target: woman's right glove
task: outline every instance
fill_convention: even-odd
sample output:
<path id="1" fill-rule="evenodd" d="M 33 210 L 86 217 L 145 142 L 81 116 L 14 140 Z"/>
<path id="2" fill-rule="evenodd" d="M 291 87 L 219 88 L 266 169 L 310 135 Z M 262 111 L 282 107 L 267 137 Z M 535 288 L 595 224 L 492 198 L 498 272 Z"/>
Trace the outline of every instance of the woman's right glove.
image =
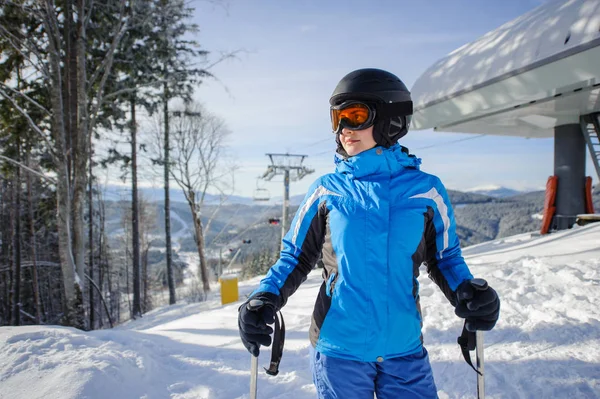
<path id="1" fill-rule="evenodd" d="M 239 333 L 242 341 L 247 350 L 256 358 L 259 354 L 259 345 L 270 346 L 272 341 L 271 336 L 273 329 L 267 325 L 275 322 L 275 315 L 278 309 L 278 297 L 274 294 L 267 292 L 259 292 L 248 299 L 238 310 L 238 321 Z"/>
<path id="2" fill-rule="evenodd" d="M 496 292 L 493 288 L 489 287 L 487 283 L 484 279 L 477 278 L 470 280 L 465 280 L 458 286 L 455 292 L 456 294 L 457 304 L 455 308 L 455 314 L 460 317 L 466 319 L 465 325 L 467 330 L 473 332 L 479 330 L 489 331 L 494 327 L 499 317 L 500 307 L 500 301 Z"/>

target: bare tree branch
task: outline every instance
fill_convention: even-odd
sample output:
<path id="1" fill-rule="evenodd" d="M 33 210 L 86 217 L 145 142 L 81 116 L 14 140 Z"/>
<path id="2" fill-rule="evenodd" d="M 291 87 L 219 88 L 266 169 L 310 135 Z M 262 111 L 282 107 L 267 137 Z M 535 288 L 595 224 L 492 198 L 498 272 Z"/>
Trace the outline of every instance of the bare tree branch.
<path id="1" fill-rule="evenodd" d="M 32 67 L 42 74 L 46 78 L 50 78 L 50 73 L 42 61 L 44 58 L 34 46 L 29 44 L 27 40 L 22 40 L 17 37 L 5 28 L 4 26 L 0 25 L 0 33 L 2 33 L 2 37 L 9 42 L 12 48 L 21 55 L 24 59 L 28 61 Z M 33 62 L 30 57 L 23 53 L 23 52 L 18 44 L 19 43 L 29 51 L 34 54 L 36 58 L 39 62 L 37 63 Z"/>
<path id="2" fill-rule="evenodd" d="M 92 14 L 91 10 L 92 11 L 94 7 L 94 0 L 91 0 L 90 3 L 89 8 L 90 12 L 86 15 L 82 17 L 84 22 L 83 25 L 85 31 L 89 25 L 89 22 Z"/>
<path id="3" fill-rule="evenodd" d="M 151 87 L 155 86 L 159 86 L 165 83 L 170 83 L 177 82 L 180 76 L 184 76 L 187 72 L 174 72 L 170 73 L 170 77 L 166 79 L 156 79 L 151 82 L 137 84 L 135 88 L 126 88 L 115 91 L 108 94 L 103 97 L 103 101 L 106 101 L 110 99 L 121 95 L 126 94 L 137 91 L 141 88 Z"/>
<path id="4" fill-rule="evenodd" d="M 48 110 L 40 104 L 27 95 L 12 88 L 8 86 L 1 82 L 0 83 L 0 87 L 3 87 L 11 91 L 16 94 L 21 96 L 27 100 L 41 110 L 46 114 L 51 117 L 51 114 L 49 110 Z"/>
<path id="5" fill-rule="evenodd" d="M 92 121 L 91 120 L 88 128 L 90 132 L 94 129 L 102 102 L 104 88 L 111 69 L 114 58 L 114 53 L 121 39 L 127 30 L 128 22 L 124 18 L 124 11 L 127 0 L 122 0 L 120 13 L 121 17 L 121 25 L 119 30 L 113 39 L 108 53 L 103 61 L 102 65 L 95 71 L 98 72 L 104 69 L 104 73 L 101 79 L 97 93 L 98 93 L 94 107 L 91 112 Z M 92 89 L 95 79 L 93 76 L 88 87 Z"/>
<path id="6" fill-rule="evenodd" d="M 12 103 L 12 104 L 22 115 L 28 122 L 29 126 L 37 133 L 47 146 L 49 151 L 54 158 L 56 158 L 56 153 L 55 153 L 52 145 L 44 133 L 36 123 L 32 119 L 26 111 L 21 108 L 11 96 L 10 96 L 0 88 L 0 94 L 5 98 Z"/>
<path id="7" fill-rule="evenodd" d="M 127 31 L 128 22 L 123 20 L 124 8 L 127 0 L 122 0 L 121 4 L 121 8 L 119 12 L 121 17 L 121 24 L 111 43 L 111 45 L 107 54 L 104 58 L 103 61 L 92 75 L 89 80 L 89 90 L 92 89 L 96 81 L 104 71 L 105 76 L 107 71 L 109 71 L 114 58 L 114 53 L 121 39 L 123 34 Z"/>
<path id="8" fill-rule="evenodd" d="M 45 3 L 46 12 L 46 16 L 43 20 L 44 25 L 48 32 L 49 45 L 51 46 L 51 53 L 56 55 L 58 57 L 60 53 L 60 29 L 58 21 L 55 13 L 54 12 L 54 5 L 52 1 L 46 0 Z"/>
<path id="9" fill-rule="evenodd" d="M 183 191 L 189 205 L 193 218 L 194 230 L 200 263 L 200 272 L 205 291 L 209 290 L 204 238 L 212 221 L 218 213 L 218 208 L 212 212 L 205 228 L 201 219 L 203 205 L 208 189 L 212 186 L 218 186 L 218 182 L 214 180 L 215 172 L 219 159 L 219 149 L 223 144 L 222 137 L 228 133 L 221 121 L 203 110 L 200 106 L 192 103 L 188 105 L 184 111 L 177 114 L 171 121 L 173 125 L 172 133 L 173 143 L 172 158 L 174 162 L 170 170 L 170 174 Z M 220 199 L 220 205 L 224 205 L 223 195 Z"/>
<path id="10" fill-rule="evenodd" d="M 237 54 L 243 51 L 241 50 L 235 50 L 229 53 L 222 54 L 221 58 L 205 67 L 206 70 L 209 70 L 215 66 L 229 59 L 236 58 Z"/>
<path id="11" fill-rule="evenodd" d="M 5 156 L 1 155 L 0 154 L 0 159 L 3 159 L 15 165 L 36 175 L 55 184 L 56 184 L 56 180 L 48 176 L 43 174 L 43 173 L 30 168 L 27 166 L 17 161 Z"/>

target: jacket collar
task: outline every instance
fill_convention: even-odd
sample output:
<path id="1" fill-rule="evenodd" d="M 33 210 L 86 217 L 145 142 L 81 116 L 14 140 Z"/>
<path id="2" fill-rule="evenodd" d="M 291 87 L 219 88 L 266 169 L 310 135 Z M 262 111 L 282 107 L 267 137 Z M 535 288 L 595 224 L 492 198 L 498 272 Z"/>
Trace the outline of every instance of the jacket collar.
<path id="1" fill-rule="evenodd" d="M 389 148 L 378 146 L 346 159 L 336 156 L 335 160 L 337 173 L 347 174 L 355 178 L 362 178 L 367 176 L 388 175 L 393 175 L 398 173 L 407 167 L 418 168 L 421 163 L 421 159 L 409 155 L 402 151 L 402 147 L 397 143 Z"/>

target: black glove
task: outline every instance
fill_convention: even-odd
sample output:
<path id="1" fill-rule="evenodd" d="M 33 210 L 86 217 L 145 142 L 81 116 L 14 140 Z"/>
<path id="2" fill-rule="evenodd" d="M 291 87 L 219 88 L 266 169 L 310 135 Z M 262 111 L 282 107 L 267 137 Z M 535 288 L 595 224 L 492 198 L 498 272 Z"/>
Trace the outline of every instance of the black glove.
<path id="1" fill-rule="evenodd" d="M 271 335 L 274 330 L 266 324 L 273 324 L 275 320 L 275 315 L 278 309 L 278 297 L 274 294 L 265 292 L 261 292 L 254 295 L 239 307 L 238 321 L 239 333 L 242 341 L 247 350 L 254 356 L 259 356 L 259 345 L 270 346 L 272 341 Z"/>
<path id="2" fill-rule="evenodd" d="M 478 278 L 464 281 L 456 288 L 456 294 L 457 304 L 455 308 L 455 314 L 460 317 L 466 319 L 466 326 L 467 330 L 473 332 L 477 330 L 489 331 L 494 327 L 499 317 L 500 305 L 500 301 L 495 290 L 487 285 L 486 281 Z"/>

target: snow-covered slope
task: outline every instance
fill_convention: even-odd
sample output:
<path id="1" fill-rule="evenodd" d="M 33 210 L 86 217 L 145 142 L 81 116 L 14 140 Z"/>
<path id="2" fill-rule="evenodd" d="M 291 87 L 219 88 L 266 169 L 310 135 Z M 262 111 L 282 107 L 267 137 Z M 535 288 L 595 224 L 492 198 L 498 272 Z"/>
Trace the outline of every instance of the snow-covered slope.
<path id="1" fill-rule="evenodd" d="M 180 305 L 156 310 L 143 318 L 115 329 L 87 333 L 60 327 L 0 327 L 0 399 L 140 398 L 217 398 L 228 399 L 249 397 L 250 357 L 239 341 L 236 320 L 238 303 L 222 306 L 217 295 L 212 300 L 200 304 Z M 464 254 L 474 274 L 486 278 L 502 298 L 501 318 L 494 330 L 485 334 L 486 390 L 488 398 L 599 398 L 600 391 L 600 223 L 544 236 L 524 234 L 466 248 Z M 456 340 L 462 324 L 435 285 L 424 276 L 420 277 L 424 325 L 424 340 L 430 354 L 440 398 L 474 398 L 476 391 L 476 375 L 462 359 Z M 259 398 L 315 398 L 308 364 L 308 329 L 313 305 L 320 282 L 320 271 L 314 271 L 283 310 L 287 328 L 286 346 L 280 372 L 276 378 L 261 372 L 259 378 Z M 241 294 L 247 294 L 257 285 L 259 278 L 239 284 Z M 264 350 L 259 363 L 266 365 L 271 352 Z"/>

